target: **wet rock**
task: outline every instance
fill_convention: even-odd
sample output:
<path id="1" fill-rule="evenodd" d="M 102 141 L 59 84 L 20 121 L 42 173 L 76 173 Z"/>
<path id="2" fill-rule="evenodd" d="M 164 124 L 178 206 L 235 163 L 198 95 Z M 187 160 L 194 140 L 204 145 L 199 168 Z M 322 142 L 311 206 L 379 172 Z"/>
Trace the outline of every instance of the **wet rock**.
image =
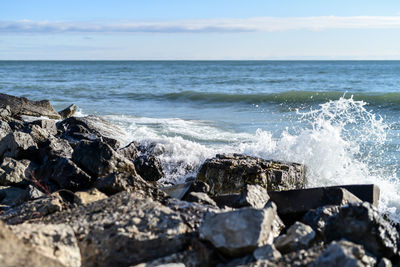
<path id="1" fill-rule="evenodd" d="M 39 152 L 42 163 L 46 162 L 46 161 L 55 159 L 60 158 L 70 158 L 72 157 L 73 149 L 69 143 L 68 141 L 55 137 L 50 137 L 45 141 L 39 144 Z"/>
<path id="2" fill-rule="evenodd" d="M 210 198 L 207 194 L 198 192 L 192 192 L 190 193 L 184 197 L 184 200 L 190 202 L 196 202 L 202 204 L 210 205 L 213 206 L 217 206 L 217 205 L 214 200 Z"/>
<path id="3" fill-rule="evenodd" d="M 79 144 L 75 149 L 72 155 L 72 160 L 81 168 L 90 175 L 94 177 L 98 177 L 105 176 L 111 173 L 116 172 L 127 172 L 133 175 L 137 175 L 135 168 L 132 162 L 122 156 L 116 152 L 107 144 L 99 140 L 92 141 L 82 140 Z"/>
<path id="4" fill-rule="evenodd" d="M 221 252 L 231 256 L 238 256 L 253 252 L 258 247 L 272 243 L 273 238 L 279 235 L 280 229 L 274 229 L 274 222 L 278 217 L 275 206 L 271 204 L 271 206 L 262 210 L 250 208 L 244 208 L 228 212 L 220 213 L 207 213 L 199 229 L 200 238 L 211 242 Z"/>
<path id="5" fill-rule="evenodd" d="M 38 267 L 49 266 L 60 267 L 64 266 L 59 262 L 53 259 L 44 256 L 36 251 L 34 247 L 28 243 L 25 243 L 14 234 L 4 223 L 0 221 L 0 246 L 1 266 L 7 267 L 24 266 Z"/>
<path id="6" fill-rule="evenodd" d="M 6 186 L 0 186 L 0 202 L 1 204 L 9 207 L 13 207 L 21 204 L 28 199 L 29 196 L 26 190 L 21 188 Z"/>
<path id="7" fill-rule="evenodd" d="M 139 175 L 147 181 L 153 182 L 158 180 L 164 176 L 163 170 L 162 168 L 161 161 L 157 158 L 153 156 L 149 155 L 142 155 L 135 159 L 134 163 L 135 167 L 136 170 Z"/>
<path id="8" fill-rule="evenodd" d="M 51 183 L 57 186 L 50 191 L 61 189 L 66 189 L 74 191 L 81 190 L 87 188 L 91 185 L 93 181 L 92 177 L 79 168 L 74 162 L 69 159 L 65 158 L 60 158 L 53 160 L 49 161 L 35 170 L 34 175 L 35 177 L 45 184 Z"/>
<path id="9" fill-rule="evenodd" d="M 71 117 L 75 114 L 77 110 L 77 106 L 75 104 L 71 104 L 71 105 L 64 109 L 58 112 L 58 114 L 62 117 L 60 118 L 65 119 Z"/>
<path id="10" fill-rule="evenodd" d="M 316 261 L 311 264 L 310 267 L 324 266 L 328 267 L 345 266 L 358 266 L 360 267 L 375 266 L 376 260 L 372 257 L 368 255 L 362 246 L 353 243 L 345 240 L 336 242 L 332 242 L 323 253 L 323 254 L 316 259 Z"/>
<path id="11" fill-rule="evenodd" d="M 342 238 L 362 245 L 370 252 L 379 257 L 385 257 L 390 258 L 397 254 L 399 241 L 399 234 L 393 226 L 381 216 L 379 212 L 375 207 L 365 201 L 364 203 L 349 204 L 344 206 L 339 209 L 338 213 L 328 218 L 326 225 L 323 231 L 326 241 L 340 240 Z"/>
<path id="12" fill-rule="evenodd" d="M 311 227 L 300 222 L 297 222 L 288 229 L 286 234 L 280 235 L 274 242 L 275 247 L 281 252 L 285 254 L 294 251 L 311 247 L 316 235 Z"/>
<path id="13" fill-rule="evenodd" d="M 0 166 L 0 186 L 26 186 L 29 180 L 30 174 L 34 168 L 29 160 L 22 160 L 18 161 L 14 159 L 6 157 L 3 161 Z"/>
<path id="14" fill-rule="evenodd" d="M 0 142 L 0 156 L 4 158 L 9 157 L 17 159 L 24 159 L 22 158 L 31 159 L 35 159 L 37 155 L 37 145 L 34 141 L 30 135 L 22 132 L 12 132 L 3 138 Z"/>
<path id="15" fill-rule="evenodd" d="M 282 257 L 281 253 L 277 250 L 273 244 L 267 244 L 254 250 L 253 255 L 256 260 L 268 260 L 272 261 L 277 260 Z"/>
<path id="16" fill-rule="evenodd" d="M 5 108 L 9 105 L 12 116 L 17 117 L 24 115 L 33 116 L 37 117 L 44 116 L 54 119 L 61 119 L 60 115 L 56 112 L 48 100 L 36 101 L 32 101 L 27 99 L 23 97 L 17 97 L 5 94 L 0 93 L 0 108 Z"/>
<path id="17" fill-rule="evenodd" d="M 74 197 L 74 203 L 76 203 L 80 205 L 85 205 L 90 203 L 93 202 L 107 198 L 107 195 L 106 195 L 95 188 L 93 188 L 87 191 L 83 191 L 75 192 Z"/>
<path id="18" fill-rule="evenodd" d="M 117 150 L 118 152 L 124 156 L 124 157 L 133 161 L 137 159 L 139 156 L 141 152 L 139 150 L 139 143 L 135 141 L 133 141 L 126 146 Z"/>
<path id="19" fill-rule="evenodd" d="M 236 193 L 240 193 L 246 184 L 257 184 L 269 190 L 284 190 L 302 188 L 306 185 L 305 170 L 305 165 L 268 160 L 237 154 L 232 155 L 218 155 L 214 158 L 206 160 L 200 169 L 198 174 L 197 179 L 210 185 L 211 188 L 210 193 L 213 195 L 219 195 Z"/>
<path id="20" fill-rule="evenodd" d="M 52 224 L 44 225 L 46 224 L 21 224 L 11 227 L 12 232 L 26 244 L 30 244 L 34 247 L 36 252 L 46 257 L 56 260 L 65 266 L 77 267 L 81 266 L 81 259 L 79 247 L 72 228 L 65 224 L 52 225 Z"/>

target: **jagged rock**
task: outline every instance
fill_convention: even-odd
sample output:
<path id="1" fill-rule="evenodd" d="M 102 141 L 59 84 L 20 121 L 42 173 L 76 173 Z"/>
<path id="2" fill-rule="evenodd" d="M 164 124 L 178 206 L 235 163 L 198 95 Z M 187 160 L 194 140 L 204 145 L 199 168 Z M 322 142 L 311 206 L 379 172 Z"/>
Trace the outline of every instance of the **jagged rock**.
<path id="1" fill-rule="evenodd" d="M 141 143 L 138 147 L 138 148 L 142 154 L 148 155 L 159 156 L 165 153 L 165 148 L 163 144 L 152 142 L 144 142 L 146 143 Z"/>
<path id="2" fill-rule="evenodd" d="M 54 225 L 50 224 L 47 225 L 39 223 L 40 224 L 22 224 L 11 227 L 12 232 L 26 244 L 30 244 L 34 247 L 36 252 L 44 256 L 58 261 L 65 266 L 77 267 L 81 266 L 81 259 L 80 252 L 77 241 L 72 228 L 65 224 Z"/>
<path id="3" fill-rule="evenodd" d="M 56 112 L 48 100 L 36 101 L 32 101 L 27 99 L 23 97 L 17 97 L 5 94 L 0 93 L 0 108 L 5 108 L 9 105 L 12 116 L 17 117 L 24 115 L 33 116 L 37 117 L 44 116 L 54 119 L 61 119 L 60 115 Z"/>
<path id="4" fill-rule="evenodd" d="M 75 114 L 77 110 L 77 106 L 75 104 L 71 104 L 71 105 L 64 109 L 58 112 L 58 114 L 62 117 L 60 118 L 65 119 L 71 117 Z"/>
<path id="5" fill-rule="evenodd" d="M 93 180 L 90 176 L 78 167 L 74 162 L 69 159 L 65 158 L 60 158 L 53 160 L 49 161 L 35 170 L 34 175 L 35 177 L 46 184 L 49 182 L 54 184 L 57 186 L 49 191 L 61 189 L 66 189 L 74 191 L 81 190 L 87 188 L 92 184 Z"/>
<path id="6" fill-rule="evenodd" d="M 27 190 L 28 195 L 28 199 L 33 200 L 33 199 L 37 199 L 45 196 L 46 194 L 38 189 L 38 188 L 32 185 L 28 185 Z"/>
<path id="7" fill-rule="evenodd" d="M 281 253 L 277 250 L 273 244 L 267 244 L 254 250 L 253 255 L 256 260 L 271 260 L 269 261 L 277 260 L 282 257 Z"/>
<path id="8" fill-rule="evenodd" d="M 183 250 L 189 245 L 194 229 L 192 229 L 183 221 L 180 213 L 173 210 L 150 198 L 133 193 L 123 192 L 105 199 L 48 216 L 42 220 L 49 223 L 66 223 L 72 226 L 80 246 L 83 266 L 128 266 L 173 254 Z"/>
<path id="9" fill-rule="evenodd" d="M 245 189 L 243 191 L 237 200 L 233 203 L 233 207 L 241 207 L 250 206 L 254 208 L 261 209 L 266 205 L 270 198 L 266 189 L 258 185 L 246 185 Z"/>
<path id="10" fill-rule="evenodd" d="M 135 168 L 132 162 L 122 156 L 116 152 L 107 144 L 99 140 L 92 141 L 82 140 L 75 149 L 72 155 L 72 160 L 80 167 L 86 172 L 92 176 L 97 176 L 99 177 L 107 175 L 114 172 L 127 172 L 133 175 L 137 175 Z"/>
<path id="11" fill-rule="evenodd" d="M 207 213 L 199 229 L 200 238 L 209 241 L 220 251 L 231 256 L 238 256 L 253 252 L 258 247 L 260 247 L 266 244 L 271 244 L 274 237 L 278 236 L 281 229 L 274 229 L 274 222 L 278 217 L 275 206 L 273 205 L 263 209 L 244 208 L 228 212 L 220 213 Z"/>
<path id="12" fill-rule="evenodd" d="M 159 188 L 171 197 L 179 199 L 182 199 L 188 191 L 192 183 L 193 182 L 188 182 L 181 184 L 177 184 L 170 186 Z"/>
<path id="13" fill-rule="evenodd" d="M 59 158 L 70 158 L 72 157 L 73 149 L 69 143 L 69 142 L 63 139 L 58 138 L 54 137 L 50 137 L 39 145 L 39 152 L 41 160 L 43 163 L 49 160 L 51 160 Z"/>
<path id="14" fill-rule="evenodd" d="M 283 190 L 303 188 L 306 184 L 305 171 L 305 166 L 301 164 L 267 160 L 238 154 L 231 155 L 218 155 L 214 158 L 206 160 L 200 169 L 198 174 L 197 179 L 205 182 L 210 185 L 210 193 L 213 195 L 219 195 L 237 193 L 241 193 L 246 184 L 257 184 L 269 190 Z"/>
<path id="15" fill-rule="evenodd" d="M 0 186 L 0 203 L 9 207 L 13 207 L 21 204 L 26 200 L 29 198 L 28 192 L 24 189 L 19 188 L 15 187 L 5 186 L 6 187 Z"/>
<path id="16" fill-rule="evenodd" d="M 30 134 L 35 142 L 38 143 L 44 142 L 49 138 L 56 135 L 57 133 L 57 129 L 55 121 L 53 120 L 41 119 L 43 120 L 37 120 L 27 124 L 24 128 L 24 132 Z"/>
<path id="17" fill-rule="evenodd" d="M 52 194 L 52 195 L 26 202 L 21 205 L 11 209 L 7 210 L 0 214 L 0 219 L 8 224 L 19 224 L 28 221 L 34 221 L 55 212 L 62 210 L 63 205 L 62 198 L 57 194 Z"/>
<path id="18" fill-rule="evenodd" d="M 133 141 L 126 146 L 118 150 L 117 151 L 125 157 L 133 161 L 138 158 L 141 152 L 139 150 L 139 143 L 138 143 L 135 141 Z"/>
<path id="19" fill-rule="evenodd" d="M 390 259 L 392 257 L 397 253 L 399 241 L 399 235 L 395 228 L 387 221 L 382 217 L 377 208 L 366 202 L 362 203 L 351 204 L 340 207 L 338 213 L 337 213 L 327 219 L 326 225 L 323 231 L 324 236 L 327 241 L 339 240 L 343 238 L 362 245 L 370 252 L 379 257 L 386 257 Z"/>
<path id="20" fill-rule="evenodd" d="M 192 192 L 187 195 L 185 195 L 184 200 L 190 202 L 197 202 L 197 203 L 209 205 L 213 206 L 217 206 L 216 202 L 207 195 L 208 194 L 197 192 Z"/>
<path id="21" fill-rule="evenodd" d="M 11 111 L 10 106 L 6 105 L 5 107 L 0 107 L 0 120 L 3 121 L 8 121 L 11 116 L 12 116 L 12 112 Z"/>
<path id="22" fill-rule="evenodd" d="M 8 123 L 4 121 L 0 120 L 0 140 L 2 139 L 10 133 L 12 132 L 12 130 Z"/>
<path id="23" fill-rule="evenodd" d="M 126 134 L 115 125 L 105 120 L 100 117 L 91 115 L 92 116 L 80 117 L 71 117 L 62 121 L 57 123 L 57 128 L 61 133 L 61 137 L 68 140 L 71 144 L 78 144 L 82 140 L 88 140 L 90 141 L 99 140 L 104 142 L 111 146 L 114 149 L 118 149 L 120 144 L 114 136 L 123 136 Z"/>
<path id="24" fill-rule="evenodd" d="M 0 186 L 23 186 L 27 185 L 29 178 L 30 174 L 33 170 L 33 166 L 29 160 L 22 160 L 18 161 L 14 159 L 6 157 L 3 161 L 0 166 Z"/>
<path id="25" fill-rule="evenodd" d="M 312 244 L 315 238 L 316 234 L 311 227 L 300 222 L 297 222 L 288 229 L 286 234 L 281 235 L 275 239 L 274 244 L 277 249 L 281 252 L 285 254 L 290 252 L 309 248 Z"/>
<path id="26" fill-rule="evenodd" d="M 376 260 L 372 257 L 368 255 L 362 246 L 353 243 L 345 240 L 336 242 L 332 242 L 322 254 L 313 263 L 308 266 L 315 267 L 324 266 L 328 267 L 345 266 L 369 267 L 375 266 Z"/>
<path id="27" fill-rule="evenodd" d="M 0 142 L 0 156 L 4 158 L 5 157 L 9 157 L 17 159 L 22 159 L 24 158 L 29 159 L 33 159 L 36 157 L 37 149 L 37 145 L 29 134 L 21 132 L 12 132 L 3 138 Z"/>
<path id="28" fill-rule="evenodd" d="M 149 155 L 142 155 L 135 159 L 134 163 L 135 167 L 136 170 L 139 175 L 147 181 L 149 181 L 153 182 L 158 180 L 164 176 L 163 170 L 162 168 L 161 161 L 157 158 L 153 156 Z"/>
<path id="29" fill-rule="evenodd" d="M 74 203 L 76 203 L 80 205 L 85 205 L 90 203 L 93 202 L 107 198 L 107 195 L 106 195 L 95 188 L 93 188 L 87 191 L 83 191 L 75 192 L 74 197 Z"/>
<path id="30" fill-rule="evenodd" d="M 327 221 L 329 217 L 339 212 L 339 206 L 331 205 L 326 206 L 320 207 L 314 210 L 314 209 L 311 210 L 306 213 L 301 221 L 310 226 L 311 226 L 318 236 L 322 235 L 324 229 Z"/>
<path id="31" fill-rule="evenodd" d="M 23 266 L 40 267 L 47 266 L 60 267 L 64 266 L 59 262 L 53 259 L 44 256 L 37 252 L 33 246 L 29 244 L 25 243 L 16 236 L 4 223 L 0 221 L 0 248 L 1 266 L 8 267 Z"/>

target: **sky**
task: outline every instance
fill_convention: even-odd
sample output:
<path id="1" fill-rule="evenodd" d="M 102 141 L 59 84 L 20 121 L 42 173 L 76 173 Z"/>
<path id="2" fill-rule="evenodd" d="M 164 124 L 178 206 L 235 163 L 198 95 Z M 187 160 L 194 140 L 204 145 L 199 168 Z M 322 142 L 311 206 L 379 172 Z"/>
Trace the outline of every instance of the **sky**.
<path id="1" fill-rule="evenodd" d="M 315 0 L 204 0 L 200 1 L 190 0 L 107 0 L 86 1 L 68 0 L 0 0 L 0 60 L 306 60 L 357 59 L 400 60 L 400 0 L 333 0 L 329 1 Z"/>

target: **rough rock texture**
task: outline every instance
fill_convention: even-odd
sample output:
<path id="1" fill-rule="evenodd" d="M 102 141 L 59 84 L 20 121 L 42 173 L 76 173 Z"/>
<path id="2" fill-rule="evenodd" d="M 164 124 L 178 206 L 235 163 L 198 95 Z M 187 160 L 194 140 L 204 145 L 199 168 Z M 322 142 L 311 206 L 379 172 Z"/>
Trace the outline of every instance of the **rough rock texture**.
<path id="1" fill-rule="evenodd" d="M 136 264 L 165 256 L 181 251 L 188 246 L 193 230 L 184 221 L 179 213 L 149 198 L 134 194 L 123 192 L 103 200 L 98 201 L 46 217 L 44 221 L 50 223 L 66 223 L 72 226 L 79 242 L 83 262 L 82 266 L 124 266 Z"/>
<path id="2" fill-rule="evenodd" d="M 261 209 L 266 205 L 270 198 L 266 189 L 258 185 L 246 185 L 245 189 L 244 190 L 239 197 L 233 204 L 234 207 L 241 207 L 250 206 L 254 208 Z"/>
<path id="3" fill-rule="evenodd" d="M 17 97 L 5 94 L 0 93 L 0 108 L 6 108 L 6 106 L 9 106 L 12 114 L 12 116 L 18 117 L 22 115 L 35 116 L 35 117 L 46 116 L 53 119 L 61 119 L 60 115 L 56 112 L 48 100 L 36 101 L 32 101 L 27 99 L 23 97 Z"/>
<path id="4" fill-rule="evenodd" d="M 328 218 L 324 231 L 325 238 L 328 242 L 334 240 L 339 240 L 343 238 L 364 246 L 370 252 L 379 257 L 385 257 L 390 258 L 397 254 L 399 239 L 399 234 L 393 226 L 381 216 L 376 208 L 367 202 L 362 203 L 351 204 L 343 206 L 339 209 L 338 213 Z"/>
<path id="5" fill-rule="evenodd" d="M 184 200 L 187 201 L 192 202 L 196 202 L 202 204 L 217 206 L 216 202 L 207 195 L 208 194 L 197 192 L 192 192 L 185 196 Z"/>
<path id="6" fill-rule="evenodd" d="M 275 239 L 274 244 L 277 249 L 284 254 L 302 249 L 306 249 L 311 247 L 316 235 L 311 227 L 300 222 L 297 222 L 288 229 L 286 234 L 281 235 Z"/>
<path id="7" fill-rule="evenodd" d="M 0 107 L 0 120 L 4 121 L 8 121 L 8 120 L 12 115 L 11 109 L 10 106 L 6 105 L 5 107 Z"/>
<path id="8" fill-rule="evenodd" d="M 57 134 L 57 129 L 56 124 L 54 120 L 48 120 L 44 119 L 42 120 L 37 120 L 30 123 L 24 127 L 23 131 L 31 135 L 33 139 L 36 143 L 44 142 L 49 138 Z"/>
<path id="9" fill-rule="evenodd" d="M 75 114 L 77 110 L 77 106 L 75 104 L 71 104 L 71 105 L 64 109 L 58 112 L 58 114 L 62 117 L 60 118 L 65 119 L 71 117 Z"/>
<path id="10" fill-rule="evenodd" d="M 59 262 L 44 256 L 36 252 L 35 248 L 29 244 L 26 244 L 15 235 L 4 223 L 0 221 L 0 252 L 1 266 L 7 267 L 26 266 L 37 267 L 50 266 L 59 267 L 64 266 Z"/>
<path id="11" fill-rule="evenodd" d="M 86 172 L 92 176 L 97 176 L 99 177 L 107 175 L 114 172 L 127 172 L 133 175 L 137 175 L 133 163 L 116 152 L 107 144 L 99 140 L 92 141 L 82 140 L 75 149 L 72 155 L 72 160 L 81 168 Z"/>
<path id="12" fill-rule="evenodd" d="M 282 257 L 281 253 L 277 250 L 273 244 L 267 244 L 254 250 L 253 255 L 256 260 L 271 260 L 269 261 L 277 260 Z"/>
<path id="13" fill-rule="evenodd" d="M 164 176 L 164 175 L 161 163 L 159 159 L 153 156 L 149 155 L 142 155 L 135 159 L 134 162 L 135 168 L 138 174 L 147 181 L 149 181 L 153 182 L 158 180 Z"/>
<path id="14" fill-rule="evenodd" d="M 70 226 L 63 224 L 54 225 L 50 224 L 47 225 L 43 224 L 21 224 L 11 227 L 12 232 L 19 238 L 23 240 L 25 244 L 31 244 L 37 252 L 47 257 L 58 261 L 65 266 L 77 267 L 81 266 L 81 259 L 79 247 L 73 231 Z"/>
<path id="15" fill-rule="evenodd" d="M 138 158 L 141 152 L 139 150 L 139 143 L 135 141 L 133 141 L 126 146 L 116 151 L 118 152 L 128 159 L 132 160 L 133 161 Z"/>
<path id="16" fill-rule="evenodd" d="M 327 221 L 329 217 L 339 212 L 339 206 L 333 206 L 329 205 L 327 206 L 319 207 L 319 208 L 308 211 L 304 216 L 302 220 L 304 223 L 312 227 L 314 231 L 315 231 L 317 235 L 322 235 L 324 229 Z"/>
<path id="17" fill-rule="evenodd" d="M 274 221 L 278 218 L 275 207 L 272 204 L 270 207 L 261 210 L 250 208 L 245 208 L 223 213 L 207 213 L 199 229 L 200 238 L 210 241 L 217 249 L 226 254 L 232 256 L 238 256 L 253 252 L 258 247 L 272 243 L 272 239 L 278 235 L 281 229 L 274 229 Z"/>
<path id="18" fill-rule="evenodd" d="M 361 245 L 358 245 L 348 241 L 343 240 L 338 242 L 332 242 L 323 253 L 323 254 L 318 257 L 315 262 L 313 262 L 309 267 L 317 267 L 321 266 L 332 267 L 341 266 L 370 267 L 375 266 L 376 261 L 373 257 L 369 256 Z"/>
<path id="19" fill-rule="evenodd" d="M 4 158 L 5 157 L 9 157 L 17 159 L 21 159 L 25 158 L 30 159 L 34 158 L 37 150 L 37 145 L 29 134 L 21 132 L 12 132 L 0 140 L 0 156 Z"/>
<path id="20" fill-rule="evenodd" d="M 100 200 L 107 198 L 107 195 L 106 195 L 95 188 L 93 188 L 87 191 L 83 191 L 75 192 L 74 197 L 74 203 L 76 203 L 80 205 L 84 205 Z"/>
<path id="21" fill-rule="evenodd" d="M 58 138 L 54 137 L 50 137 L 45 141 L 39 144 L 39 152 L 42 163 L 46 162 L 46 161 L 58 158 L 70 158 L 72 157 L 73 149 L 69 143 L 69 142 L 63 139 Z"/>
<path id="22" fill-rule="evenodd" d="M 2 139 L 10 133 L 12 132 L 12 130 L 10 126 L 9 126 L 7 122 L 0 120 L 0 140 Z"/>
<path id="23" fill-rule="evenodd" d="M 210 185 L 210 194 L 217 195 L 239 193 L 243 190 L 246 184 L 257 184 L 269 190 L 283 190 L 303 188 L 306 184 L 305 171 L 305 166 L 300 164 L 265 160 L 258 158 L 237 154 L 231 155 L 218 155 L 214 158 L 206 160 L 200 169 L 198 174 L 197 179 L 205 182 Z"/>
<path id="24" fill-rule="evenodd" d="M 3 159 L 3 161 L 0 166 L 0 186 L 22 186 L 26 185 L 30 175 L 33 169 L 29 160 L 22 160 L 18 161 L 14 159 L 8 157 Z"/>
<path id="25" fill-rule="evenodd" d="M 163 187 L 159 188 L 162 190 L 171 197 L 179 199 L 182 199 L 187 193 L 192 183 L 193 182 L 185 182 L 187 183 L 180 184 L 176 184 L 171 186 Z"/>

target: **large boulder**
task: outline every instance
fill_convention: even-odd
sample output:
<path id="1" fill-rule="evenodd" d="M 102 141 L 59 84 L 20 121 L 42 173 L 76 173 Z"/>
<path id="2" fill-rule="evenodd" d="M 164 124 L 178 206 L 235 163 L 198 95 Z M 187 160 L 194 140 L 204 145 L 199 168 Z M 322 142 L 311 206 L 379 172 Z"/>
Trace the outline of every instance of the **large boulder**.
<path id="1" fill-rule="evenodd" d="M 38 149 L 37 145 L 29 134 L 22 132 L 16 131 L 18 132 L 12 132 L 0 140 L 0 157 L 9 157 L 17 159 L 35 159 L 37 156 L 37 149 Z"/>
<path id="2" fill-rule="evenodd" d="M 273 239 L 280 234 L 280 226 L 277 230 L 275 221 L 279 219 L 274 205 L 271 205 L 264 209 L 244 208 L 227 212 L 219 213 L 207 213 L 199 229 L 200 238 L 209 241 L 220 251 L 230 256 L 239 256 L 247 254 L 266 244 L 272 244 Z"/>
<path id="3" fill-rule="evenodd" d="M 5 108 L 9 106 L 13 117 L 19 117 L 23 115 L 38 117 L 44 116 L 48 117 L 52 119 L 60 119 L 61 117 L 54 109 L 48 100 L 36 101 L 32 101 L 27 99 L 23 97 L 17 97 L 1 93 L 0 94 L 0 108 Z"/>
<path id="4" fill-rule="evenodd" d="M 269 160 L 237 154 L 231 155 L 216 155 L 216 157 L 206 160 L 200 169 L 198 174 L 197 179 L 210 185 L 210 194 L 217 195 L 239 193 L 243 190 L 246 184 L 257 184 L 269 190 L 283 190 L 303 188 L 306 183 L 305 166 L 301 164 L 275 161 Z"/>

